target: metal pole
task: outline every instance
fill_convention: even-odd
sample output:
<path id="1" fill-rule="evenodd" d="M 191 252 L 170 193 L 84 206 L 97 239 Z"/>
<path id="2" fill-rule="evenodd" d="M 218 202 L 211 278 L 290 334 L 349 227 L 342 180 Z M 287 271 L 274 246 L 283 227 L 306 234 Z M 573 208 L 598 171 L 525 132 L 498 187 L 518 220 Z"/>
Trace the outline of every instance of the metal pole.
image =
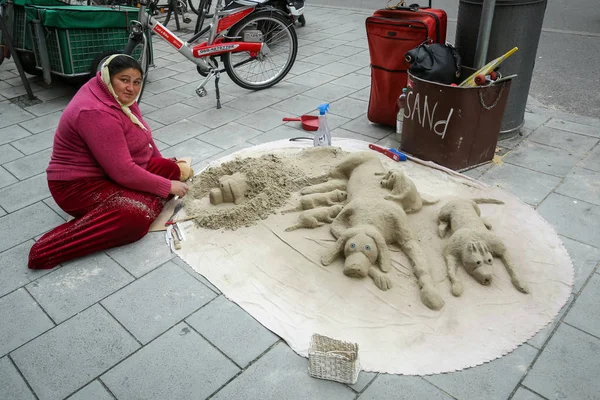
<path id="1" fill-rule="evenodd" d="M 25 75 L 19 56 L 16 51 L 13 44 L 12 38 L 2 18 L 0 18 L 0 28 L 5 38 L 5 42 L 8 47 L 18 71 L 26 91 L 29 100 L 34 100 L 35 98 L 31 88 L 30 84 Z"/>
<path id="2" fill-rule="evenodd" d="M 482 10 L 479 28 L 476 50 L 474 64 L 474 68 L 479 69 L 485 65 L 488 51 L 489 42 L 492 26 L 496 0 L 483 0 Z"/>

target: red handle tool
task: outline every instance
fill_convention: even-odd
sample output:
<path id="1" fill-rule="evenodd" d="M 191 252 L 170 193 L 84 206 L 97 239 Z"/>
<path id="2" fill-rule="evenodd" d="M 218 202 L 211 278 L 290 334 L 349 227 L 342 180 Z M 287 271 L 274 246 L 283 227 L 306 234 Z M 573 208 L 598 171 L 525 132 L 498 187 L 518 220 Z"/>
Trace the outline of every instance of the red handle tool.
<path id="1" fill-rule="evenodd" d="M 386 148 L 373 144 L 369 144 L 369 148 L 373 150 L 377 151 L 398 162 L 400 161 L 400 156 Z"/>

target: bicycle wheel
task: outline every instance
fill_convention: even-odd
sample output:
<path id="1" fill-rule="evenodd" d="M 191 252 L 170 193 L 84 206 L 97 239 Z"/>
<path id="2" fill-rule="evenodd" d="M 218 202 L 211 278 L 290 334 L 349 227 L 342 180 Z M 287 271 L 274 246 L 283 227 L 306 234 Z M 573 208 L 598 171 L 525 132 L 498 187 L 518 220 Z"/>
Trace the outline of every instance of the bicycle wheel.
<path id="1" fill-rule="evenodd" d="M 196 22 L 195 29 L 195 34 L 201 31 L 203 27 L 204 21 L 208 18 L 212 18 L 212 15 L 209 15 L 210 9 L 212 5 L 212 0 L 199 0 L 198 7 L 197 9 L 194 9 L 193 2 L 195 0 L 189 0 L 189 4 L 192 11 L 198 15 Z"/>
<path id="2" fill-rule="evenodd" d="M 269 48 L 268 54 L 251 57 L 248 52 L 232 53 L 227 53 L 222 56 L 223 63 L 229 77 L 239 86 L 251 90 L 260 90 L 273 86 L 284 78 L 290 70 L 296 58 L 298 46 L 296 32 L 289 20 L 280 14 L 269 11 L 262 11 L 251 15 L 233 27 L 228 34 L 230 41 L 242 39 L 244 30 L 260 30 L 263 35 L 263 41 Z"/>

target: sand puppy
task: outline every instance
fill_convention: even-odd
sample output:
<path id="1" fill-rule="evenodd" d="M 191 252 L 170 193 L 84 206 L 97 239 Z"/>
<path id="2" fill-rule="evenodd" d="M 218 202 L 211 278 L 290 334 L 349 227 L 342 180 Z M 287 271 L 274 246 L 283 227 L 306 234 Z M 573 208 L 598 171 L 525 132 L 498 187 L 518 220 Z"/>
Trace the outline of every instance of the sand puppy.
<path id="1" fill-rule="evenodd" d="M 284 230 L 287 232 L 303 228 L 313 229 L 321 226 L 327 223 L 331 223 L 343 208 L 343 205 L 339 204 L 329 207 L 320 207 L 304 211 L 298 216 L 298 224 L 291 226 Z"/>
<path id="2" fill-rule="evenodd" d="M 413 181 L 405 175 L 405 173 L 400 169 L 394 169 L 387 172 L 382 179 L 380 183 L 383 188 L 391 189 L 391 193 L 384 196 L 386 200 L 394 201 L 401 205 L 406 213 L 414 213 L 420 211 L 423 205 L 429 205 L 437 203 L 440 200 L 431 201 L 423 199 L 417 189 Z"/>
<path id="3" fill-rule="evenodd" d="M 322 206 L 330 206 L 346 201 L 347 197 L 347 192 L 338 189 L 325 193 L 317 193 L 305 195 L 301 196 L 299 200 L 299 204 L 296 208 L 283 211 L 282 213 L 287 213 L 311 209 Z"/>
<path id="4" fill-rule="evenodd" d="M 495 234 L 489 231 L 492 227 L 490 223 L 481 218 L 481 212 L 478 204 L 486 203 L 503 204 L 503 202 L 492 199 L 457 199 L 450 201 L 442 207 L 438 215 L 438 235 L 443 238 L 450 231 L 451 237 L 443 252 L 451 285 L 451 291 L 454 296 L 460 296 L 463 291 L 463 287 L 456 275 L 457 268 L 460 262 L 469 274 L 482 285 L 489 285 L 492 281 L 493 272 L 492 267 L 493 257 L 500 257 L 516 289 L 524 293 L 529 293 L 529 288 L 520 278 L 504 244 Z"/>
<path id="5" fill-rule="evenodd" d="M 339 255 L 345 258 L 343 271 L 346 276 L 362 278 L 369 276 L 380 290 L 387 290 L 391 288 L 391 281 L 384 273 L 389 271 L 392 267 L 391 255 L 387 244 L 398 244 L 411 261 L 420 289 L 421 300 L 429 309 L 438 310 L 443 307 L 444 301 L 436 291 L 433 280 L 430 275 L 426 257 L 408 223 L 406 214 L 400 205 L 382 198 L 390 191 L 381 187 L 376 173 L 385 174 L 385 170 L 378 156 L 371 152 L 356 152 L 345 157 L 330 173 L 330 178 L 334 180 L 347 179 L 348 203 L 342 210 L 331 225 L 331 233 L 337 240 L 322 256 L 321 261 L 323 265 L 330 265 Z M 327 186 L 319 183 L 314 190 L 325 190 Z"/>

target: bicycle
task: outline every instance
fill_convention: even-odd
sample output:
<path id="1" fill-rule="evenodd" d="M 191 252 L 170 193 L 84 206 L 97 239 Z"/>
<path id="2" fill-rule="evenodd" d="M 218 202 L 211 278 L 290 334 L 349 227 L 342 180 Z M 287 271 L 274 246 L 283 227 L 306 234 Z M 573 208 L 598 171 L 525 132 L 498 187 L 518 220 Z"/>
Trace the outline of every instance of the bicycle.
<path id="1" fill-rule="evenodd" d="M 198 73 L 205 77 L 195 90 L 198 97 L 205 97 L 208 93 L 205 86 L 214 76 L 217 104 L 217 109 L 221 108 L 219 89 L 218 84 L 221 72 L 226 72 L 233 82 L 243 88 L 251 90 L 260 90 L 268 88 L 280 82 L 289 72 L 296 58 L 298 47 L 297 35 L 293 26 L 284 14 L 277 9 L 261 5 L 267 0 L 234 0 L 224 7 L 223 0 L 218 0 L 211 24 L 191 37 L 186 43 L 145 11 L 150 0 L 141 0 L 137 21 L 130 21 L 131 32 L 124 54 L 137 54 L 136 58 L 144 71 L 143 78 L 144 84 L 147 79 L 150 56 L 150 49 L 148 45 L 148 36 L 153 32 L 168 43 L 186 58 L 196 65 Z M 196 45 L 193 44 L 208 32 L 208 40 Z M 96 72 L 108 56 L 107 54 L 97 65 Z M 220 69 L 216 57 L 220 57 L 224 67 Z"/>

